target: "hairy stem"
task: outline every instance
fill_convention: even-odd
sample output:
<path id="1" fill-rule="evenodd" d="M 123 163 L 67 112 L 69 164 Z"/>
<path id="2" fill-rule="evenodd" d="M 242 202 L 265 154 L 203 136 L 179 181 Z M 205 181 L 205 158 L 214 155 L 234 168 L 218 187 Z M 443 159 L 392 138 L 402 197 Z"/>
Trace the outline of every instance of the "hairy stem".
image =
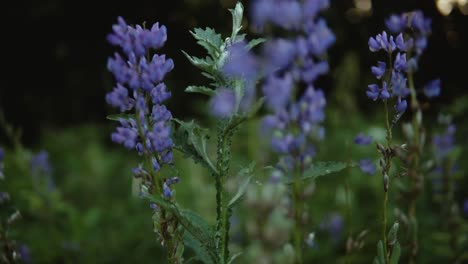
<path id="1" fill-rule="evenodd" d="M 387 250 L 387 218 L 388 196 L 388 189 L 389 182 L 388 175 L 390 170 L 391 164 L 391 158 L 386 153 L 384 157 L 385 161 L 385 165 L 383 169 L 382 167 L 384 185 L 384 189 L 383 212 L 383 219 L 382 230 L 384 249 L 384 254 L 386 263 L 389 263 L 389 256 Z M 386 136 L 387 150 L 391 148 L 391 144 L 392 136 L 389 118 L 388 104 L 386 99 L 384 102 L 386 122 L 386 130 L 387 134 Z"/>
<path id="2" fill-rule="evenodd" d="M 229 171 L 231 152 L 231 142 L 235 129 L 230 122 L 226 123 L 223 122 L 218 128 L 217 157 L 217 169 L 218 173 L 215 178 L 216 196 L 216 204 L 217 220 L 216 233 L 220 259 L 220 263 L 227 263 L 229 256 L 229 238 L 230 224 L 229 219 L 232 211 L 228 207 L 228 198 L 224 186 L 225 180 Z"/>

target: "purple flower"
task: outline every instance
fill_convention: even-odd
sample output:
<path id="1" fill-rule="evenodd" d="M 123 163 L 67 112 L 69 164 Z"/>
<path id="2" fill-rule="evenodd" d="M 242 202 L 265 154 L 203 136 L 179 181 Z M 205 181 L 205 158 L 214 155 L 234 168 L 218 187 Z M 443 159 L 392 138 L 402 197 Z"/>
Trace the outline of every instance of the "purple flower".
<path id="1" fill-rule="evenodd" d="M 416 11 L 414 11 L 411 16 L 411 26 L 417 30 L 421 33 L 425 35 L 429 34 L 431 31 L 431 24 L 432 22 L 430 18 L 425 18 L 422 12 L 423 11 L 418 10 Z"/>
<path id="2" fill-rule="evenodd" d="M 342 217 L 339 213 L 332 213 L 326 220 L 326 221 L 321 223 L 320 225 L 321 229 L 323 229 L 327 231 L 334 240 L 338 240 L 343 230 L 343 227 L 344 221 Z"/>
<path id="3" fill-rule="evenodd" d="M 20 256 L 22 263 L 28 264 L 32 263 L 32 261 L 31 252 L 28 246 L 24 244 L 21 244 L 18 249 L 18 252 Z"/>
<path id="4" fill-rule="evenodd" d="M 113 32 L 108 35 L 108 41 L 112 44 L 122 48 L 123 54 L 116 54 L 108 60 L 108 69 L 114 76 L 117 83 L 113 91 L 106 95 L 106 101 L 111 105 L 118 108 L 123 113 L 135 108 L 136 118 L 120 119 L 120 125 L 111 136 L 113 141 L 124 146 L 129 149 L 135 149 L 139 155 L 150 154 L 157 154 L 158 159 L 154 158 L 152 166 L 155 170 L 159 170 L 162 164 L 172 164 L 172 151 L 173 143 L 170 135 L 172 114 L 162 103 L 171 98 L 171 92 L 166 90 L 166 85 L 162 82 L 166 74 L 174 68 L 174 63 L 164 55 L 156 54 L 149 58 L 150 50 L 162 48 L 167 39 L 167 31 L 165 26 L 160 26 L 157 22 L 147 30 L 138 25 L 134 27 L 128 25 L 120 16 L 117 24 L 113 26 Z M 139 170 L 134 170 L 134 175 L 137 176 L 144 172 L 143 167 Z"/>
<path id="5" fill-rule="evenodd" d="M 407 107 L 407 101 L 405 100 L 401 100 L 401 98 L 398 98 L 397 103 L 395 107 L 395 109 L 396 109 L 398 113 L 402 113 L 406 111 Z"/>
<path id="6" fill-rule="evenodd" d="M 396 40 L 396 44 L 397 48 L 401 51 L 405 51 L 406 52 L 408 48 L 412 46 L 412 39 L 410 39 L 405 43 L 402 32 L 397 36 Z"/>
<path id="7" fill-rule="evenodd" d="M 440 84 L 440 79 L 437 79 L 432 81 L 427 84 L 426 85 L 423 90 L 425 95 L 429 98 L 431 98 L 438 97 L 440 94 L 440 89 L 441 91 Z"/>
<path id="8" fill-rule="evenodd" d="M 277 112 L 286 107 L 289 102 L 291 98 L 291 93 L 293 89 L 294 82 L 292 77 L 289 73 L 282 77 L 277 77 L 276 75 L 272 75 L 268 77 L 264 84 L 263 83 L 262 90 L 266 99 L 266 103 L 269 108 L 275 112 Z"/>
<path id="9" fill-rule="evenodd" d="M 374 76 L 378 79 L 380 79 L 384 74 L 386 70 L 386 63 L 384 62 L 379 61 L 377 66 L 375 66 L 371 67 L 371 70 Z"/>
<path id="10" fill-rule="evenodd" d="M 170 199 L 173 195 L 173 191 L 170 188 L 170 186 L 179 182 L 179 178 L 177 177 L 172 177 L 164 181 L 163 186 L 163 194 L 165 197 L 166 198 Z"/>
<path id="11" fill-rule="evenodd" d="M 394 14 L 393 13 L 390 17 L 385 20 L 386 27 L 393 33 L 395 33 L 395 34 L 403 32 L 407 25 L 408 21 L 408 16 L 405 14 L 398 15 Z"/>
<path id="12" fill-rule="evenodd" d="M 391 78 L 392 92 L 392 96 L 406 97 L 410 92 L 409 88 L 407 86 L 407 80 L 404 76 L 404 75 L 393 70 Z"/>
<path id="13" fill-rule="evenodd" d="M 388 100 L 386 99 L 390 98 L 390 94 L 388 90 L 387 83 L 385 82 L 383 82 L 381 92 L 380 90 L 380 94 L 379 98 L 383 100 Z"/>
<path id="14" fill-rule="evenodd" d="M 362 172 L 363 172 L 370 175 L 374 175 L 376 172 L 376 167 L 375 165 L 370 158 L 366 158 L 359 161 L 359 166 Z"/>
<path id="15" fill-rule="evenodd" d="M 432 144 L 434 149 L 436 158 L 437 160 L 441 160 L 447 156 L 453 149 L 455 144 L 454 143 L 454 138 L 456 130 L 456 129 L 455 125 L 449 125 L 446 130 L 444 134 L 435 135 L 432 140 Z"/>
<path id="16" fill-rule="evenodd" d="M 111 92 L 106 95 L 106 99 L 107 103 L 115 107 L 120 108 L 120 112 L 124 112 L 132 109 L 134 105 L 134 99 L 130 98 L 129 95 L 128 89 L 119 84 L 117 84 L 117 85 L 112 92 Z"/>
<path id="17" fill-rule="evenodd" d="M 311 53 L 318 56 L 323 55 L 330 46 L 335 43 L 336 39 L 332 31 L 328 27 L 324 19 L 320 19 L 314 26 L 309 33 L 307 41 L 310 46 Z"/>
<path id="18" fill-rule="evenodd" d="M 408 69 L 408 67 L 406 59 L 406 55 L 405 53 L 401 54 L 402 53 L 397 53 L 395 60 L 394 66 L 397 71 L 405 71 L 405 73 Z"/>
<path id="19" fill-rule="evenodd" d="M 234 92 L 232 89 L 224 88 L 218 88 L 216 91 L 216 95 L 211 99 L 210 106 L 210 110 L 212 115 L 219 118 L 227 118 L 233 115 L 236 109 L 236 97 Z"/>
<path id="20" fill-rule="evenodd" d="M 273 73 L 279 70 L 282 70 L 288 66 L 293 63 L 296 55 L 296 46 L 294 42 L 284 39 L 279 38 L 265 43 L 262 54 L 263 54 L 264 62 L 263 68 L 267 75 L 268 74 Z M 242 63 L 242 67 L 244 67 Z"/>
<path id="21" fill-rule="evenodd" d="M 234 78 L 242 78 L 247 80 L 251 80 L 255 78 L 257 74 L 258 69 L 257 60 L 253 54 L 247 49 L 246 43 L 242 41 L 233 44 L 227 49 L 228 53 L 228 56 L 221 70 L 226 76 Z"/>
<path id="22" fill-rule="evenodd" d="M 366 136 L 362 133 L 360 133 L 355 137 L 354 142 L 355 144 L 362 145 L 362 146 L 369 145 L 372 141 L 372 137 L 370 136 Z"/>
<path id="23" fill-rule="evenodd" d="M 376 84 L 371 84 L 369 85 L 368 86 L 369 90 L 367 91 L 366 92 L 367 96 L 374 101 L 376 101 L 378 98 L 380 93 L 380 89 L 378 85 Z"/>
<path id="24" fill-rule="evenodd" d="M 52 172 L 52 167 L 49 161 L 49 156 L 47 152 L 45 151 L 40 151 L 40 152 L 33 156 L 30 161 L 31 169 L 35 174 L 39 174 L 50 175 Z"/>

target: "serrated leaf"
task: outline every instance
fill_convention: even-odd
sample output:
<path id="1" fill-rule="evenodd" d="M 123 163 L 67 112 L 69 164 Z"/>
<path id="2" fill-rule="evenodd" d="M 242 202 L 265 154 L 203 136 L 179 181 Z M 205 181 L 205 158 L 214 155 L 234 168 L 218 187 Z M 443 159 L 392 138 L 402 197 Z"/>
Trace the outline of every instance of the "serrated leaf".
<path id="1" fill-rule="evenodd" d="M 248 46 L 246 46 L 248 50 L 249 50 L 262 43 L 266 41 L 266 39 L 264 38 L 257 38 L 252 40 L 246 45 Z"/>
<path id="2" fill-rule="evenodd" d="M 237 3 L 234 9 L 230 9 L 229 11 L 231 12 L 232 16 L 232 22 L 233 20 L 231 39 L 234 40 L 235 40 L 237 35 L 241 29 L 242 27 L 243 12 L 244 10 L 243 6 L 241 2 L 237 2 Z"/>
<path id="3" fill-rule="evenodd" d="M 217 174 L 217 170 L 211 161 L 207 152 L 207 141 L 209 137 L 208 134 L 209 134 L 208 129 L 201 128 L 193 121 L 189 122 L 185 122 L 175 118 L 171 119 L 180 126 L 176 129 L 173 138 L 175 146 L 174 148 L 178 150 L 187 156 L 192 158 L 196 162 L 198 162 L 202 164 L 212 171 L 213 173 Z"/>
<path id="4" fill-rule="evenodd" d="M 193 32 L 190 32 L 194 37 L 197 41 L 198 44 L 205 48 L 210 56 L 214 59 L 218 58 L 220 55 L 222 51 L 221 49 L 224 44 L 220 34 L 217 34 L 213 29 L 209 28 L 203 29 L 199 28 L 195 28 Z"/>
<path id="5" fill-rule="evenodd" d="M 401 256 L 401 248 L 399 242 L 396 242 L 391 255 L 389 262 L 389 264 L 398 264 L 400 256 Z"/>
<path id="6" fill-rule="evenodd" d="M 241 253 L 243 252 L 239 252 L 231 256 L 230 260 L 229 258 L 228 264 L 233 264 L 235 259 L 236 259 L 243 254 Z"/>
<path id="7" fill-rule="evenodd" d="M 106 119 L 113 121 L 121 121 L 122 119 L 125 120 L 133 119 L 136 116 L 133 114 L 112 114 L 107 116 Z"/>
<path id="8" fill-rule="evenodd" d="M 188 86 L 185 90 L 185 92 L 192 93 L 198 93 L 206 95 L 211 96 L 215 95 L 215 91 L 212 89 L 205 86 Z"/>
<path id="9" fill-rule="evenodd" d="M 228 206 L 230 208 L 232 208 L 238 203 L 245 193 L 253 175 L 253 171 L 255 166 L 255 162 L 252 162 L 248 167 L 242 168 L 239 172 L 238 176 L 241 177 L 247 177 L 241 185 L 238 190 L 235 196 L 229 201 Z"/>
<path id="10" fill-rule="evenodd" d="M 193 56 L 191 56 L 187 53 L 184 51 L 182 51 L 182 52 L 190 62 L 193 65 L 197 67 L 202 70 L 210 73 L 213 72 L 213 67 L 214 63 L 210 58 L 206 58 L 204 59 Z"/>
<path id="11" fill-rule="evenodd" d="M 346 168 L 355 166 L 355 164 L 350 164 L 342 162 L 337 162 L 330 161 L 326 162 L 318 162 L 313 164 L 310 168 L 305 171 L 302 177 L 302 180 L 315 180 L 316 178 L 341 171 Z"/>

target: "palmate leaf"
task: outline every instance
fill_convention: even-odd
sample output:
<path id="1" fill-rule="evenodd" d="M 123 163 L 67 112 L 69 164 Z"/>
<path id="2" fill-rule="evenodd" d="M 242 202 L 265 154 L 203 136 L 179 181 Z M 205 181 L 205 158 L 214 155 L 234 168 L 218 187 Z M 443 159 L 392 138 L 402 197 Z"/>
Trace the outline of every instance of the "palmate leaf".
<path id="1" fill-rule="evenodd" d="M 207 263 L 211 263 L 215 264 L 218 263 L 218 259 L 216 249 L 215 238 L 213 230 L 201 217 L 194 212 L 186 209 L 180 209 L 172 202 L 165 200 L 158 196 L 154 196 L 149 199 L 161 208 L 172 213 L 177 217 L 179 224 L 183 226 L 185 231 L 184 238 L 184 242 L 188 247 L 192 248 L 197 255 L 197 258 Z"/>
<path id="2" fill-rule="evenodd" d="M 203 29 L 199 28 L 195 28 L 194 31 L 190 32 L 195 39 L 196 39 L 198 44 L 205 48 L 210 56 L 214 59 L 218 58 L 221 54 L 224 43 L 221 37 L 221 35 L 216 33 L 213 29 L 209 28 Z"/>
<path id="3" fill-rule="evenodd" d="M 207 152 L 207 141 L 209 137 L 208 129 L 204 129 L 199 126 L 193 121 L 189 122 L 185 122 L 174 118 L 173 121 L 179 126 L 175 130 L 173 136 L 174 144 L 175 144 L 174 148 L 182 153 L 188 157 L 192 158 L 195 162 L 200 163 L 206 167 L 214 173 L 217 174 L 216 168 L 213 164 Z"/>

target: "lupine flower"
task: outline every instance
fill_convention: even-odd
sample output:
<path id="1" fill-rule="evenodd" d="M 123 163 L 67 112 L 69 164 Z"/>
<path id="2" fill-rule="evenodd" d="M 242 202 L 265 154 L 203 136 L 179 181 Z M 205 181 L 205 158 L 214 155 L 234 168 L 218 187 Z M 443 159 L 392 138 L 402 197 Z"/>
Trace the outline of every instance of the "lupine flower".
<path id="1" fill-rule="evenodd" d="M 211 100 L 210 105 L 211 113 L 215 116 L 221 118 L 227 118 L 231 116 L 235 111 L 236 105 L 236 96 L 233 90 L 232 89 L 224 88 L 219 88 L 216 90 L 216 94 Z"/>
<path id="2" fill-rule="evenodd" d="M 359 166 L 362 172 L 367 173 L 365 174 L 373 175 L 376 173 L 376 169 L 377 169 L 375 165 L 371 159 L 369 158 L 365 158 L 367 159 L 361 159 L 363 160 L 359 161 Z"/>
<path id="3" fill-rule="evenodd" d="M 454 146 L 454 138 L 456 130 L 456 126 L 452 124 L 447 127 L 447 129 L 444 134 L 435 135 L 432 140 L 432 144 L 436 155 L 436 159 L 438 160 L 442 160 L 444 158 L 453 150 Z"/>
<path id="4" fill-rule="evenodd" d="M 179 182 L 179 178 L 177 177 L 172 177 L 165 181 L 164 180 L 163 187 L 163 195 L 167 198 L 171 198 L 173 195 L 173 193 L 171 189 L 170 190 L 170 186 Z"/>
<path id="5" fill-rule="evenodd" d="M 52 167 L 49 161 L 49 156 L 47 152 L 46 151 L 42 151 L 32 157 L 30 162 L 32 171 L 39 174 L 48 174 L 52 173 Z"/>
<path id="6" fill-rule="evenodd" d="M 323 222 L 320 224 L 321 229 L 326 230 L 334 240 L 338 240 L 342 232 L 344 223 L 343 219 L 341 215 L 337 213 L 333 213 Z"/>
<path id="7" fill-rule="evenodd" d="M 426 85 L 423 90 L 425 95 L 429 98 L 438 97 L 440 94 L 440 79 L 437 79 L 432 81 L 427 84 Z"/>
<path id="8" fill-rule="evenodd" d="M 354 142 L 356 144 L 361 145 L 363 146 L 368 145 L 372 142 L 372 138 L 371 136 L 367 136 L 362 133 L 360 133 L 355 137 Z"/>
<path id="9" fill-rule="evenodd" d="M 395 15 L 397 14 L 392 14 L 390 17 L 385 20 L 385 23 L 388 29 L 393 33 L 401 33 L 406 27 L 408 23 L 408 18 L 407 14 Z"/>
<path id="10" fill-rule="evenodd" d="M 373 66 L 371 69 L 372 72 L 377 79 L 380 79 L 384 74 L 386 70 L 386 63 L 384 62 L 379 61 L 377 66 Z"/>
<path id="11" fill-rule="evenodd" d="M 171 112 L 162 104 L 171 97 L 171 93 L 163 82 L 165 75 L 173 69 L 174 65 L 173 61 L 160 54 L 152 54 L 152 50 L 156 50 L 164 46 L 167 39 L 167 28 L 156 23 L 147 30 L 138 25 L 134 27 L 128 25 L 120 16 L 117 24 L 113 26 L 113 32 L 108 36 L 108 40 L 112 45 L 119 46 L 124 54 L 115 53 L 108 61 L 108 70 L 114 75 L 116 82 L 115 89 L 106 95 L 106 100 L 110 105 L 119 109 L 121 113 L 126 113 L 131 110 L 135 111 L 136 117 L 120 119 L 120 125 L 111 136 L 111 140 L 129 149 L 135 149 L 139 155 L 151 155 L 153 170 L 157 173 L 164 164 L 172 164 L 173 160 L 172 150 L 173 144 L 171 137 L 171 123 L 172 117 Z M 133 168 L 133 175 L 138 178 L 149 173 L 143 167 Z"/>
<path id="12" fill-rule="evenodd" d="M 398 98 L 397 103 L 395 107 L 395 109 L 396 109 L 398 113 L 402 113 L 406 111 L 407 107 L 407 101 L 405 100 L 401 100 L 401 98 Z"/>
<path id="13" fill-rule="evenodd" d="M 32 263 L 31 251 L 30 250 L 28 246 L 24 244 L 21 244 L 19 247 L 18 252 L 21 258 L 21 260 L 22 262 L 27 264 Z"/>
<path id="14" fill-rule="evenodd" d="M 329 72 L 328 62 L 322 60 L 322 56 L 335 41 L 335 37 L 323 19 L 317 17 L 319 12 L 329 6 L 329 1 L 270 0 L 272 1 L 258 0 L 253 2 L 252 11 L 252 19 L 257 29 L 261 29 L 270 24 L 290 31 L 293 36 L 288 38 L 273 38 L 268 40 L 263 47 L 261 62 L 262 72 L 266 77 L 262 89 L 268 107 L 273 113 L 265 117 L 263 121 L 263 130 L 271 135 L 271 146 L 273 150 L 282 156 L 280 163 L 290 169 L 296 161 L 307 166 L 316 152 L 311 141 L 323 139 L 325 131 L 320 124 L 325 118 L 324 109 L 326 102 L 323 91 L 313 88 L 313 83 L 319 76 Z M 289 10 L 300 10 L 294 18 L 289 17 Z M 301 86 L 306 88 L 302 94 L 296 91 Z"/>

